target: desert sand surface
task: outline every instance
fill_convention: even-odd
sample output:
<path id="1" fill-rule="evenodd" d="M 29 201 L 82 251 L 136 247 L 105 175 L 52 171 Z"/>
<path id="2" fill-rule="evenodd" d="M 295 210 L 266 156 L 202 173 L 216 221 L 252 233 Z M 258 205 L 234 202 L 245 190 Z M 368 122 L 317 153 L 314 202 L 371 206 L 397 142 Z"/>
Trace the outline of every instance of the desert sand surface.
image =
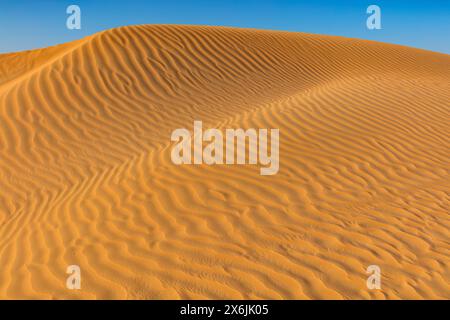
<path id="1" fill-rule="evenodd" d="M 450 56 L 402 46 L 331 36 L 220 27 L 144 25 L 113 29 L 70 43 L 45 49 L 0 55 L 0 299 L 450 299 Z M 280 169 L 276 175 L 261 176 L 256 165 L 173 165 L 171 133 L 176 128 L 192 129 L 193 120 L 202 120 L 204 128 L 280 128 Z M 66 289 L 66 268 L 70 265 L 81 266 L 81 290 Z M 380 291 L 366 288 L 368 265 L 379 265 L 382 274 Z"/>

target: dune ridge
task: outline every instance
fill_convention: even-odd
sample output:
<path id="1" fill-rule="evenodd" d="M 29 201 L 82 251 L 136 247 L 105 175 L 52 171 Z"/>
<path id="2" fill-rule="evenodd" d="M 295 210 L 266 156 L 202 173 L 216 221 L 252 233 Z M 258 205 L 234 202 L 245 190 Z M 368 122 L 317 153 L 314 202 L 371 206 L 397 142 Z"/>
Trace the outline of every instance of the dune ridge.
<path id="1" fill-rule="evenodd" d="M 144 25 L 108 30 L 73 43 L 32 51 L 0 55 L 0 269 L 0 298 L 87 299 L 243 299 L 426 299 L 450 299 L 450 245 L 449 241 L 450 155 L 450 56 L 407 47 L 339 37 L 219 27 Z M 175 166 L 170 159 L 170 133 L 177 128 L 191 128 L 194 120 L 202 120 L 205 128 L 280 128 L 280 170 L 276 176 L 259 176 L 259 166 Z M 82 290 L 66 289 L 67 265 L 78 264 L 82 271 Z M 382 290 L 367 290 L 366 285 L 368 265 L 379 265 L 382 271 Z"/>

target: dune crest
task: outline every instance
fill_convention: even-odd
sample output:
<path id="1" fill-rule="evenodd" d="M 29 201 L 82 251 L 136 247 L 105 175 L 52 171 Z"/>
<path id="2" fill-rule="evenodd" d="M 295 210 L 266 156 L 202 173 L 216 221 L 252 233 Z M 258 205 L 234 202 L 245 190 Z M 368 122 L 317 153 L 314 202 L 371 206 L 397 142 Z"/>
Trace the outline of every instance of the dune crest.
<path id="1" fill-rule="evenodd" d="M 396 45 L 337 37 L 231 28 L 145 25 L 109 30 L 67 45 L 0 56 L 0 298 L 166 299 L 217 298 L 235 299 L 343 299 L 450 298 L 450 216 L 450 127 L 450 56 Z M 189 127 L 198 119 L 205 128 L 278 128 L 280 132 L 280 169 L 275 176 L 260 176 L 258 166 L 175 166 L 170 159 L 172 130 Z M 66 267 L 79 264 L 82 273 L 81 290 L 66 289 Z M 381 290 L 366 289 L 366 268 L 371 265 L 381 266 Z"/>

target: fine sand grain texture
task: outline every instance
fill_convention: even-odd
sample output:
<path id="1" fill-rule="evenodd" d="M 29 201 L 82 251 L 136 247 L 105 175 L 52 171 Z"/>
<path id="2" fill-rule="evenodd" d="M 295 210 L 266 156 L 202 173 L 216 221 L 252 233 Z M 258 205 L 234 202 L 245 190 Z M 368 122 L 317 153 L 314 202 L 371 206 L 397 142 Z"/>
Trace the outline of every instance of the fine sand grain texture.
<path id="1" fill-rule="evenodd" d="M 244 299 L 424 299 L 450 299 L 450 56 L 406 47 L 339 37 L 215 27 L 159 26 L 132 26 L 106 31 L 75 42 L 46 49 L 0 55 L 0 298 L 82 299 Z M 204 128 L 280 128 L 280 171 L 274 176 L 260 176 L 260 165 L 174 165 L 171 160 L 171 132 L 178 128 L 192 129 L 194 119 L 203 121 Z M 82 275 L 81 290 L 66 289 L 66 267 L 79 264 Z M 366 267 L 377 264 L 382 271 L 381 290 L 366 289 Z"/>

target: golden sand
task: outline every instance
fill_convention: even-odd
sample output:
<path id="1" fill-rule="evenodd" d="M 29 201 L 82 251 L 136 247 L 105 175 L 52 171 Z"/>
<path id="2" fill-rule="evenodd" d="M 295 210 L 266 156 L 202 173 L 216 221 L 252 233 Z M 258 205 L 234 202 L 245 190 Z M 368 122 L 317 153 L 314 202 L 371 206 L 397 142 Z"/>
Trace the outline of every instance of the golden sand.
<path id="1" fill-rule="evenodd" d="M 329 36 L 215 27 L 157 26 L 135 26 L 109 30 L 75 42 L 45 49 L 0 55 L 0 298 L 171 299 L 213 298 L 240 299 L 345 299 L 450 298 L 450 103 L 450 56 L 396 45 Z M 171 160 L 171 132 L 177 128 L 190 128 L 196 119 L 211 128 L 280 128 L 280 170 L 275 176 L 261 176 L 257 165 L 174 165 Z M 66 289 L 66 267 L 79 264 L 82 274 L 81 290 Z M 377 264 L 382 271 L 381 290 L 368 290 L 366 267 Z"/>

